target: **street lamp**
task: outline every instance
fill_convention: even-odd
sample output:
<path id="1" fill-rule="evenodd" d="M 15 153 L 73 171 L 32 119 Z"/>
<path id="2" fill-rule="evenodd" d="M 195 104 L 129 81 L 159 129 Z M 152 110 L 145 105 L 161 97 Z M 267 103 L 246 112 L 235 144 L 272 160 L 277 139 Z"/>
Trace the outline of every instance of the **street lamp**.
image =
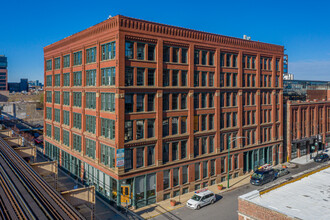
<path id="1" fill-rule="evenodd" d="M 227 166 L 227 188 L 229 188 L 229 163 L 230 153 L 230 149 L 231 143 L 237 140 L 243 138 L 247 138 L 243 136 L 239 136 L 234 138 L 229 142 L 228 151 Z"/>

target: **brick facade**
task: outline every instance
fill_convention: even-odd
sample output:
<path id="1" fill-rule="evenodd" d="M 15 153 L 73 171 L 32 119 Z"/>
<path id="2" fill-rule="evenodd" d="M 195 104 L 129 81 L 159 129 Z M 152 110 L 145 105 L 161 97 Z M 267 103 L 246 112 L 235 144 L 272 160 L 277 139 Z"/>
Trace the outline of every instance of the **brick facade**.
<path id="1" fill-rule="evenodd" d="M 304 102 L 300 101 L 295 102 L 291 101 L 287 101 L 286 112 L 287 116 L 286 117 L 286 130 L 287 136 L 286 140 L 287 152 L 287 160 L 289 161 L 297 157 L 300 157 L 311 152 L 311 146 L 314 146 L 316 142 L 319 142 L 318 146 L 320 150 L 326 147 L 330 147 L 330 101 L 321 101 L 315 100 L 313 101 L 308 101 Z M 320 134 L 321 139 L 318 138 Z"/>
<path id="2" fill-rule="evenodd" d="M 145 191 L 149 189 L 148 175 L 155 175 L 156 202 L 166 198 L 225 180 L 228 166 L 227 149 L 231 145 L 230 156 L 231 166 L 229 170 L 232 178 L 241 175 L 266 162 L 277 163 L 282 162 L 283 152 L 283 73 L 283 47 L 176 27 L 120 16 L 114 17 L 44 48 L 45 58 L 45 96 L 49 95 L 50 100 L 45 99 L 45 108 L 51 109 L 53 118 L 49 119 L 45 116 L 45 125 L 52 125 L 52 136 L 45 135 L 45 141 L 80 160 L 81 164 L 80 176 L 84 176 L 84 163 L 92 166 L 117 181 L 117 192 L 125 185 L 129 185 L 131 204 L 135 206 L 139 201 L 136 191 L 140 191 L 138 179 L 145 175 Z M 101 145 L 106 145 L 114 149 L 125 149 L 125 166 L 109 168 L 102 163 Z M 115 93 L 115 111 L 111 112 L 102 110 L 102 93 Z M 101 127 L 103 118 L 114 120 L 115 138 L 104 137 Z M 103 85 L 103 68 L 115 67 L 115 79 L 113 85 Z M 103 60 L 104 43 L 115 42 L 115 55 L 114 59 Z M 95 116 L 95 134 L 86 131 L 86 115 Z M 86 107 L 87 93 L 96 93 L 96 107 L 92 109 Z M 95 157 L 85 156 L 90 153 L 85 138 L 95 141 Z M 76 151 L 73 146 L 73 134 L 81 136 L 81 151 Z M 63 130 L 70 131 L 70 146 L 63 145 Z M 73 127 L 75 113 L 81 114 L 81 129 Z M 89 86 L 89 70 L 96 70 L 95 85 Z M 76 92 L 81 92 L 81 106 L 75 107 L 73 97 Z M 70 125 L 63 124 L 63 110 L 70 112 Z M 95 48 L 96 57 L 93 63 L 86 63 L 90 57 L 90 48 Z M 60 122 L 54 121 L 54 109 L 61 109 Z M 54 127 L 61 127 L 60 140 L 54 139 Z M 64 73 L 70 73 L 70 82 L 68 86 L 63 86 Z M 63 105 L 65 92 L 70 92 L 70 105 Z M 63 69 L 63 60 L 66 55 L 70 55 L 70 65 Z M 81 72 L 81 85 L 76 85 L 75 72 Z M 81 64 L 73 65 L 76 56 L 81 51 Z M 60 92 L 60 104 L 54 104 L 56 92 Z M 58 73 L 60 77 L 60 86 L 54 86 Z M 188 170 L 187 176 L 183 176 L 183 168 Z M 55 64 L 59 59 L 61 63 L 56 70 Z M 232 143 L 233 138 L 245 136 Z M 47 78 L 52 84 L 47 86 Z M 120 198 L 116 192 L 118 204 Z"/>

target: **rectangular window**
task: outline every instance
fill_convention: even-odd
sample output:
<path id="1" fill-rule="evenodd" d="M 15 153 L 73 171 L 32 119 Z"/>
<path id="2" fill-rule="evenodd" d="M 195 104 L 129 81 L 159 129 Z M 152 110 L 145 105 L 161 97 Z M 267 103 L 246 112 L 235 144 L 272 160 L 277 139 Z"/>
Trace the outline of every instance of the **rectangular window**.
<path id="1" fill-rule="evenodd" d="M 70 92 L 63 92 L 63 105 L 70 105 Z"/>
<path id="2" fill-rule="evenodd" d="M 73 64 L 74 66 L 79 65 L 83 64 L 82 63 L 82 51 L 78 51 L 80 52 L 75 52 L 74 55 L 74 60 Z"/>
<path id="3" fill-rule="evenodd" d="M 182 169 L 182 184 L 184 184 L 188 182 L 188 166 L 183 166 Z"/>
<path id="4" fill-rule="evenodd" d="M 141 43 L 137 43 L 137 59 L 141 60 L 145 60 L 145 44 Z"/>
<path id="5" fill-rule="evenodd" d="M 214 151 L 214 136 L 210 136 L 209 139 L 209 153 L 213 153 Z"/>
<path id="6" fill-rule="evenodd" d="M 52 85 L 52 75 L 47 75 L 46 78 L 46 85 L 47 87 L 51 87 Z"/>
<path id="7" fill-rule="evenodd" d="M 173 48 L 173 58 L 172 62 L 178 63 L 179 61 L 179 48 Z"/>
<path id="8" fill-rule="evenodd" d="M 164 46 L 163 49 L 163 61 L 166 62 L 170 62 L 170 47 Z"/>
<path id="9" fill-rule="evenodd" d="M 52 60 L 47 60 L 46 63 L 46 71 L 52 70 Z"/>
<path id="10" fill-rule="evenodd" d="M 133 76 L 133 68 L 131 67 L 126 67 L 125 70 L 125 86 L 133 86 L 134 79 Z"/>
<path id="11" fill-rule="evenodd" d="M 86 108 L 92 109 L 96 109 L 96 93 L 94 92 L 87 92 L 85 93 L 86 99 Z"/>
<path id="12" fill-rule="evenodd" d="M 86 50 L 86 63 L 89 64 L 87 63 L 92 63 L 96 62 L 96 47 L 91 48 L 87 49 Z"/>
<path id="13" fill-rule="evenodd" d="M 109 146 L 102 144 L 101 145 L 101 163 L 111 168 L 115 168 L 115 149 Z"/>
<path id="14" fill-rule="evenodd" d="M 101 93 L 101 110 L 106 111 L 115 112 L 115 94 L 113 93 Z"/>
<path id="15" fill-rule="evenodd" d="M 164 69 L 163 74 L 163 86 L 166 87 L 164 86 L 169 86 L 170 84 L 169 80 L 170 76 L 169 71 L 170 70 Z"/>
<path id="16" fill-rule="evenodd" d="M 133 112 L 133 94 L 125 94 L 125 113 L 128 113 Z"/>
<path id="17" fill-rule="evenodd" d="M 86 86 L 95 86 L 96 84 L 96 69 L 91 69 L 93 70 L 86 70 Z"/>
<path id="18" fill-rule="evenodd" d="M 187 101 L 186 97 L 187 99 L 187 94 L 182 93 L 181 96 L 181 109 L 186 109 L 187 107 Z"/>
<path id="19" fill-rule="evenodd" d="M 131 149 L 125 149 L 125 156 L 124 154 L 125 166 L 124 164 L 125 168 L 125 171 L 127 171 L 133 168 L 133 150 Z"/>
<path id="20" fill-rule="evenodd" d="M 60 92 L 59 91 L 55 91 L 54 94 L 54 103 L 56 104 L 60 104 L 60 100 L 61 96 L 60 98 Z"/>
<path id="21" fill-rule="evenodd" d="M 73 116 L 73 127 L 79 129 L 81 129 L 81 114 L 79 113 L 75 113 L 74 111 Z"/>
<path id="22" fill-rule="evenodd" d="M 154 102 L 155 94 L 148 94 L 148 110 L 146 111 L 154 111 L 155 107 L 154 109 Z"/>
<path id="23" fill-rule="evenodd" d="M 70 132 L 66 130 L 63 129 L 62 132 L 63 130 L 63 144 L 66 146 L 70 146 Z"/>
<path id="24" fill-rule="evenodd" d="M 73 106 L 77 107 L 81 107 L 82 101 L 82 97 L 81 92 L 73 92 Z"/>
<path id="25" fill-rule="evenodd" d="M 115 67 L 110 67 L 106 68 L 102 68 L 101 71 L 101 85 L 104 86 L 108 86 L 115 85 Z"/>
<path id="26" fill-rule="evenodd" d="M 144 110 L 144 99 L 145 95 L 143 94 L 138 94 L 137 96 L 136 111 L 139 112 L 143 112 Z"/>
<path id="27" fill-rule="evenodd" d="M 199 55 L 200 51 L 199 50 L 195 50 L 194 53 L 194 64 L 199 64 Z"/>
<path id="28" fill-rule="evenodd" d="M 187 86 L 187 71 L 183 71 L 182 69 L 181 74 L 181 86 Z"/>
<path id="29" fill-rule="evenodd" d="M 63 73 L 63 86 L 70 86 L 70 73 Z"/>
<path id="30" fill-rule="evenodd" d="M 125 141 L 129 141 L 133 140 L 133 121 L 125 121 Z"/>
<path id="31" fill-rule="evenodd" d="M 169 119 L 167 118 L 168 119 L 163 119 L 163 137 L 165 137 L 169 135 Z"/>
<path id="32" fill-rule="evenodd" d="M 46 107 L 46 119 L 52 120 L 52 108 L 50 107 Z"/>
<path id="33" fill-rule="evenodd" d="M 179 102 L 178 98 L 178 94 L 173 93 L 172 96 L 172 110 L 174 110 L 178 109 L 178 104 L 179 106 L 178 100 Z"/>
<path id="34" fill-rule="evenodd" d="M 173 187 L 180 185 L 179 184 L 179 168 L 174 168 L 173 171 Z"/>
<path id="35" fill-rule="evenodd" d="M 153 119 L 148 119 L 148 138 L 151 138 L 155 136 L 155 127 L 154 129 L 155 124 L 155 120 Z"/>
<path id="36" fill-rule="evenodd" d="M 148 86 L 154 86 L 155 84 L 155 69 L 148 69 Z"/>
<path id="37" fill-rule="evenodd" d="M 86 131 L 91 133 L 95 134 L 96 130 L 96 118 L 95 116 L 87 115 L 86 116 Z"/>
<path id="38" fill-rule="evenodd" d="M 54 121 L 56 122 L 60 122 L 60 117 L 61 119 L 60 114 L 61 110 L 59 109 L 54 109 L 54 116 L 55 114 Z"/>
<path id="39" fill-rule="evenodd" d="M 144 86 L 145 84 L 144 80 L 145 78 L 145 69 L 143 68 L 137 68 L 137 86 Z"/>
<path id="40" fill-rule="evenodd" d="M 183 48 L 182 47 L 181 53 L 182 51 L 181 56 L 181 63 L 187 63 L 187 58 L 188 50 Z"/>
<path id="41" fill-rule="evenodd" d="M 63 56 L 63 68 L 67 68 L 70 67 L 70 54 Z"/>
<path id="42" fill-rule="evenodd" d="M 178 117 L 173 117 L 172 120 L 172 135 L 174 135 L 178 134 Z"/>
<path id="43" fill-rule="evenodd" d="M 215 160 L 210 160 L 210 176 L 214 176 L 215 174 Z"/>
<path id="44" fill-rule="evenodd" d="M 177 70 L 172 70 L 172 86 L 178 86 L 178 79 L 179 71 Z"/>
<path id="45" fill-rule="evenodd" d="M 150 61 L 154 61 L 155 59 L 155 45 L 148 44 L 148 60 Z"/>
<path id="46" fill-rule="evenodd" d="M 150 166 L 155 164 L 155 146 L 148 146 L 147 149 L 148 150 L 147 155 L 148 159 L 147 159 L 148 161 L 147 162 L 148 166 Z"/>
<path id="47" fill-rule="evenodd" d="M 57 58 L 56 57 L 54 61 L 55 65 L 55 68 L 53 69 L 60 69 L 60 60 L 61 62 L 60 57 Z"/>
<path id="48" fill-rule="evenodd" d="M 183 134 L 187 132 L 187 117 L 181 117 L 181 134 Z"/>
<path id="49" fill-rule="evenodd" d="M 199 108 L 199 93 L 194 93 L 194 108 L 197 109 Z"/>
<path id="50" fill-rule="evenodd" d="M 81 143 L 82 145 L 81 140 L 81 136 L 77 135 L 78 134 L 73 134 L 73 149 L 77 151 L 81 152 Z"/>
<path id="51" fill-rule="evenodd" d="M 101 48 L 102 54 L 101 58 L 102 62 L 104 60 L 108 60 L 115 59 L 116 45 L 115 41 L 111 42 L 101 45 Z"/>
<path id="52" fill-rule="evenodd" d="M 136 140 L 141 139 L 145 138 L 144 137 L 144 120 L 137 120 L 136 123 Z"/>
<path id="53" fill-rule="evenodd" d="M 208 176 L 208 161 L 204 161 L 203 164 L 203 178 L 209 177 Z"/>
<path id="54" fill-rule="evenodd" d="M 46 136 L 51 137 L 52 137 L 52 125 L 48 124 L 46 124 Z"/>
<path id="55" fill-rule="evenodd" d="M 195 163 L 195 181 L 200 179 L 200 163 Z"/>
<path id="56" fill-rule="evenodd" d="M 165 94 L 167 93 L 163 94 L 163 109 L 164 111 L 169 110 L 169 94 Z"/>
<path id="57" fill-rule="evenodd" d="M 181 141 L 181 159 L 183 159 L 187 157 L 187 141 Z"/>
<path id="58" fill-rule="evenodd" d="M 200 72 L 196 71 L 194 73 L 194 87 L 198 87 L 199 85 L 199 73 Z"/>
<path id="59" fill-rule="evenodd" d="M 163 189 L 166 189 L 170 187 L 170 180 L 169 182 L 170 178 L 170 170 L 165 170 L 163 173 L 164 177 L 163 178 Z"/>
<path id="60" fill-rule="evenodd" d="M 137 168 L 145 166 L 144 165 L 144 147 L 139 147 L 141 148 L 137 148 L 136 151 L 136 166 Z"/>
<path id="61" fill-rule="evenodd" d="M 178 142 L 172 142 L 172 161 L 178 160 L 179 158 L 178 152 L 179 154 L 178 146 Z"/>
<path id="62" fill-rule="evenodd" d="M 163 153 L 162 151 L 163 155 L 163 164 L 167 163 L 169 160 L 169 145 L 168 143 L 164 143 L 163 146 Z"/>
<path id="63" fill-rule="evenodd" d="M 73 85 L 76 86 L 82 86 L 82 72 L 80 71 L 76 72 L 74 72 L 73 75 Z"/>
<path id="64" fill-rule="evenodd" d="M 134 43 L 132 42 L 128 42 L 128 40 L 125 44 L 125 57 L 128 59 L 133 59 L 134 57 Z"/>
<path id="65" fill-rule="evenodd" d="M 101 118 L 101 136 L 105 137 L 106 138 L 110 138 L 108 139 L 114 140 L 115 138 L 115 121 L 110 119 Z"/>
<path id="66" fill-rule="evenodd" d="M 91 158 L 95 159 L 96 151 L 96 142 L 93 140 L 86 138 L 85 139 L 86 155 L 87 156 Z"/>
<path id="67" fill-rule="evenodd" d="M 64 125 L 68 125 L 69 127 L 70 123 L 70 112 L 65 110 L 63 110 L 63 123 Z"/>
<path id="68" fill-rule="evenodd" d="M 209 52 L 209 65 L 212 65 L 213 67 L 214 63 L 214 52 Z"/>
<path id="69" fill-rule="evenodd" d="M 55 86 L 59 87 L 60 85 L 60 74 L 55 74 L 54 79 L 55 77 Z"/>

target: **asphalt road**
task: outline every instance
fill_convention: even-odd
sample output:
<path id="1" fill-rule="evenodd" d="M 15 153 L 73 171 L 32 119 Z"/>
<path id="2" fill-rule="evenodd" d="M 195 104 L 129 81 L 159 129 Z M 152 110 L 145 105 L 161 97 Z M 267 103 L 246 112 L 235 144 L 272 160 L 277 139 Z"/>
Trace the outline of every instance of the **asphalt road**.
<path id="1" fill-rule="evenodd" d="M 302 171 L 321 165 L 318 163 L 313 162 L 305 165 L 298 165 L 298 167 L 289 169 L 290 173 L 287 175 L 279 178 L 273 182 L 266 184 L 263 186 L 256 186 L 249 184 L 243 186 L 235 189 L 231 191 L 226 192 L 220 195 L 221 196 L 217 195 L 217 202 L 203 207 L 199 210 L 194 210 L 184 207 L 168 212 L 154 218 L 154 220 L 178 220 L 182 219 L 186 220 L 193 219 L 215 219 L 234 220 L 238 219 L 237 211 L 238 207 L 238 202 L 237 197 L 254 190 L 269 186 L 271 184 L 284 178 L 287 178 Z"/>

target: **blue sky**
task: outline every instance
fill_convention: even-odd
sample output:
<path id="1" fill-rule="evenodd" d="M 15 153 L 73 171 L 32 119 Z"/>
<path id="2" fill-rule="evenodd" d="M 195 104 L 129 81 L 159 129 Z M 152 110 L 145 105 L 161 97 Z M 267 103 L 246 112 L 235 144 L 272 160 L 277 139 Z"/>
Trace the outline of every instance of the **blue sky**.
<path id="1" fill-rule="evenodd" d="M 114 16 L 120 14 L 131 17 L 209 32 L 241 38 L 245 34 L 252 37 L 252 39 L 275 44 L 284 45 L 289 56 L 289 72 L 295 74 L 295 79 L 324 80 L 330 80 L 330 16 L 328 16 L 330 3 L 326 1 L 256 1 L 190 1 L 186 2 L 178 1 L 101 1 L 97 0 L 89 1 L 71 1 L 67 0 L 49 1 L 22 1 L 13 0 L 1 2 L 0 54 L 4 54 L 8 57 L 9 67 L 9 81 L 17 81 L 21 78 L 28 78 L 32 80 L 43 80 L 43 47 L 105 20 L 110 14 Z"/>

